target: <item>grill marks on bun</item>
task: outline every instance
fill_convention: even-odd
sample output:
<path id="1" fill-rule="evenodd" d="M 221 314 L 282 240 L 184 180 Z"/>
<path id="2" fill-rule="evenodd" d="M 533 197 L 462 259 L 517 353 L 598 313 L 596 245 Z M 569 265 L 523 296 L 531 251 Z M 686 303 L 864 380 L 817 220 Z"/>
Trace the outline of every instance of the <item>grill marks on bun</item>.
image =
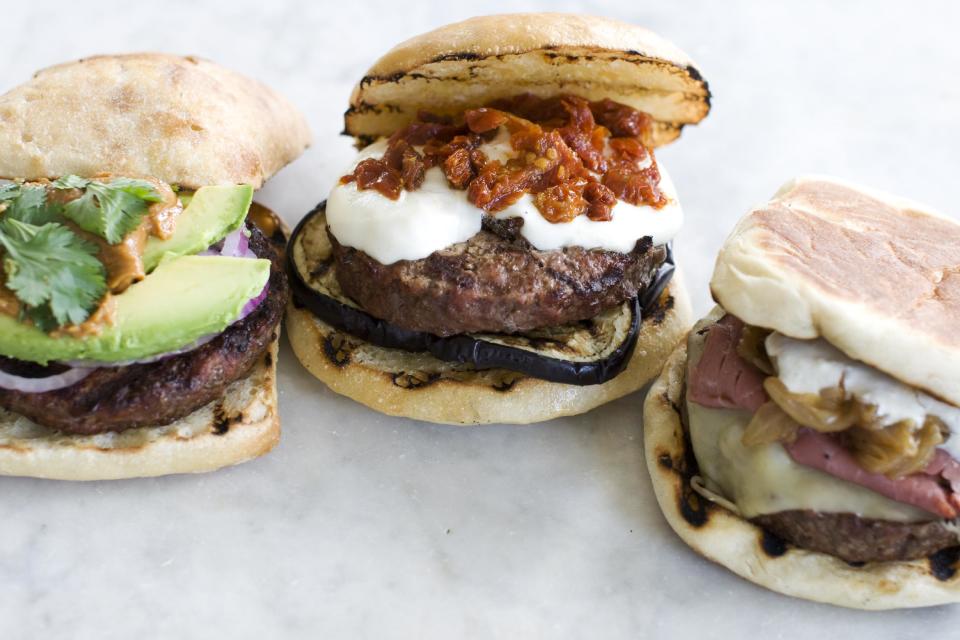
<path id="1" fill-rule="evenodd" d="M 676 139 L 684 125 L 698 123 L 710 109 L 710 90 L 691 59 L 675 46 L 646 29 L 606 18 L 547 13 L 482 16 L 439 28 L 399 44 L 375 63 L 355 88 L 345 118 L 345 133 L 365 142 L 388 135 L 413 120 L 419 109 L 451 115 L 467 104 L 482 105 L 526 91 L 543 98 L 568 92 L 593 101 L 608 98 L 653 115 L 653 142 L 656 147 Z"/>

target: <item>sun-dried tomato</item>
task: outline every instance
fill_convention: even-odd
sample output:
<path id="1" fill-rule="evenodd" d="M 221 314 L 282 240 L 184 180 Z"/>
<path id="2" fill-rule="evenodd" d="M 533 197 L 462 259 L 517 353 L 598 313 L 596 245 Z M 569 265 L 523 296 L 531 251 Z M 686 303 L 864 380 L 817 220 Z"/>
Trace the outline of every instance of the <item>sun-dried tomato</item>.
<path id="1" fill-rule="evenodd" d="M 465 120 L 467 125 L 472 132 L 479 134 L 494 130 L 498 128 L 507 122 L 508 118 L 507 114 L 499 110 L 487 108 L 479 108 L 465 111 Z"/>
<path id="2" fill-rule="evenodd" d="M 439 166 L 454 189 L 466 189 L 469 201 L 486 211 L 497 212 L 516 202 L 524 193 L 531 193 L 540 212 L 551 222 L 565 222 L 583 214 L 596 221 L 610 220 L 617 199 L 637 205 L 664 206 L 667 200 L 659 188 L 660 174 L 650 148 L 651 118 L 646 114 L 608 99 L 594 102 L 572 95 L 546 98 L 525 94 L 495 101 L 486 107 L 466 110 L 459 120 L 421 111 L 415 121 L 391 135 L 383 158 L 363 160 L 342 182 L 356 181 L 359 189 L 372 188 L 391 198 L 397 198 L 401 189 L 414 190 L 422 185 L 426 171 Z M 502 128 L 508 132 L 513 155 L 507 162 L 490 160 L 480 147 Z"/>
<path id="3" fill-rule="evenodd" d="M 360 162 L 355 169 L 353 175 L 359 190 L 374 189 L 386 197 L 395 200 L 399 198 L 402 185 L 402 179 L 399 171 L 391 168 L 381 159 L 368 158 Z"/>
<path id="4" fill-rule="evenodd" d="M 509 98 L 505 98 L 494 101 L 489 106 L 545 126 L 558 127 L 565 123 L 566 112 L 562 105 L 562 97 L 542 98 L 529 93 L 525 93 Z"/>
<path id="5" fill-rule="evenodd" d="M 409 191 L 413 191 L 420 188 L 424 181 L 427 167 L 423 158 L 416 150 L 411 147 L 407 147 L 402 153 L 400 171 L 403 184 L 403 188 Z"/>
<path id="6" fill-rule="evenodd" d="M 646 204 L 658 209 L 667 203 L 667 199 L 659 188 L 660 176 L 655 159 L 651 157 L 652 164 L 646 168 L 638 170 L 629 166 L 629 164 L 618 164 L 610 169 L 603 177 L 602 183 L 612 191 L 618 199 L 636 205 Z"/>
<path id="7" fill-rule="evenodd" d="M 451 185 L 457 189 L 465 189 L 469 183 L 475 176 L 475 172 L 471 163 L 469 150 L 465 148 L 459 148 L 450 155 L 444 160 L 443 167 L 444 174 Z"/>
<path id="8" fill-rule="evenodd" d="M 588 209 L 588 203 L 583 194 L 583 185 L 573 182 L 564 182 L 550 187 L 536 194 L 534 200 L 538 209 L 545 219 L 552 223 L 570 222 Z"/>
<path id="9" fill-rule="evenodd" d="M 648 150 L 637 138 L 623 137 L 616 137 L 610 139 L 608 143 L 614 158 L 620 163 L 631 162 L 636 164 L 639 169 L 650 155 Z"/>
<path id="10" fill-rule="evenodd" d="M 393 134 L 389 140 L 389 145 L 399 140 L 405 141 L 409 144 L 417 146 L 423 145 L 432 140 L 448 141 L 459 135 L 468 133 L 466 126 L 433 122 L 413 122 Z"/>
<path id="11" fill-rule="evenodd" d="M 594 221 L 608 221 L 612 219 L 612 210 L 617 200 L 616 196 L 609 188 L 598 182 L 591 181 L 584 187 L 583 194 L 584 199 L 588 204 L 586 212 L 587 217 Z"/>
<path id="12" fill-rule="evenodd" d="M 603 154 L 605 138 L 595 136 L 596 124 L 587 101 L 578 97 L 570 96 L 563 99 L 561 103 L 568 116 L 567 124 L 559 129 L 560 134 L 567 145 L 576 152 L 586 168 L 594 172 L 603 173 L 606 169 L 606 161 Z"/>
<path id="13" fill-rule="evenodd" d="M 651 125 L 651 119 L 649 115 L 627 106 L 607 99 L 590 103 L 590 108 L 598 124 L 608 129 L 614 137 L 638 137 L 646 141 Z"/>

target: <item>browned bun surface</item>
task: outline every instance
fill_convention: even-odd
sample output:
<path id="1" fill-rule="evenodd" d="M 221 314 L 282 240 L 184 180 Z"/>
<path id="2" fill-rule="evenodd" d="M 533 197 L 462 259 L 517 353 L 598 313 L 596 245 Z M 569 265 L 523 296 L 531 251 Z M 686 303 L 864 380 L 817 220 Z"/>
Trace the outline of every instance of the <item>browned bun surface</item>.
<path id="1" fill-rule="evenodd" d="M 40 70 L 32 79 L 0 96 L 0 176 L 7 178 L 42 179 L 72 174 L 90 176 L 106 172 L 126 176 L 150 176 L 191 190 L 207 185 L 248 183 L 258 188 L 281 168 L 299 156 L 310 143 L 311 135 L 303 115 L 286 99 L 265 85 L 204 59 L 157 53 L 94 56 Z"/>
<path id="2" fill-rule="evenodd" d="M 797 178 L 783 186 L 771 201 L 756 208 L 739 222 L 719 253 L 710 287 L 719 305 L 749 324 L 772 329 L 791 337 L 803 339 L 824 338 L 847 355 L 956 405 L 960 405 L 960 331 L 960 224 L 914 202 L 826 177 Z"/>
<path id="3" fill-rule="evenodd" d="M 655 121 L 653 136 L 655 147 L 675 139 L 684 125 L 699 122 L 709 111 L 710 93 L 706 83 L 690 58 L 672 43 L 641 27 L 606 18 L 560 13 L 485 15 L 438 28 L 398 44 L 373 65 L 354 89 L 345 119 L 345 133 L 365 142 L 389 134 L 412 121 L 421 108 L 437 114 L 455 115 L 467 107 L 484 105 L 498 99 L 529 92 L 542 98 L 571 93 L 592 100 L 607 98 L 649 113 Z"/>

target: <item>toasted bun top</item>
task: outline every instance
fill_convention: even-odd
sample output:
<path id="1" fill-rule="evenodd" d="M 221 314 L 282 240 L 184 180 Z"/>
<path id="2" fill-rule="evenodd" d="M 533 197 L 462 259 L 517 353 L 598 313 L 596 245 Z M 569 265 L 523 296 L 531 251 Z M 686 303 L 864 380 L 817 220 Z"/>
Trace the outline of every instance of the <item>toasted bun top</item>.
<path id="1" fill-rule="evenodd" d="M 822 336 L 846 354 L 960 406 L 960 250 L 960 225 L 918 204 L 828 178 L 807 177 L 785 184 L 771 201 L 755 209 L 739 222 L 719 253 L 711 285 L 714 297 L 724 308 L 748 323 L 770 328 L 795 338 L 808 339 Z"/>
<path id="2" fill-rule="evenodd" d="M 0 176 L 11 179 L 39 179 L 71 174 L 88 176 L 103 172 L 132 176 L 150 176 L 189 188 L 215 184 L 248 183 L 259 188 L 265 180 L 301 154 L 311 141 L 310 131 L 301 113 L 284 98 L 262 84 L 206 60 L 153 53 L 93 57 L 51 67 L 37 73 L 32 80 L 0 96 Z"/>
<path id="3" fill-rule="evenodd" d="M 420 109 L 447 115 L 497 99 L 528 92 L 543 97 L 571 93 L 593 100 L 609 98 L 649 113 L 657 121 L 653 140 L 658 146 L 677 138 L 683 125 L 701 121 L 710 109 L 709 88 L 690 58 L 673 44 L 646 29 L 610 19 L 569 14 L 545 13 L 484 16 L 448 25 L 400 43 L 377 61 L 355 88 L 345 117 L 346 133 L 364 141 L 389 134 L 412 120 Z"/>

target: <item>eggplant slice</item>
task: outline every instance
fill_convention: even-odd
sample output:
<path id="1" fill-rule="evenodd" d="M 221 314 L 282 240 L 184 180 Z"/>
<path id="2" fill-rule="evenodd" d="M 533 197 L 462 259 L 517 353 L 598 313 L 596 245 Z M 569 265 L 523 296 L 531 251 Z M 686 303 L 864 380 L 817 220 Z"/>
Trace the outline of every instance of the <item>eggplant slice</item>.
<path id="1" fill-rule="evenodd" d="M 466 365 L 475 370 L 505 369 L 552 382 L 585 386 L 607 382 L 620 373 L 629 361 L 637 341 L 642 315 L 653 309 L 674 272 L 674 259 L 669 245 L 666 259 L 651 284 L 640 296 L 585 321 L 514 334 L 469 334 L 441 337 L 429 333 L 405 330 L 368 314 L 342 292 L 336 277 L 335 266 L 326 229 L 325 202 L 322 202 L 301 221 L 293 233 L 287 256 L 294 304 L 308 310 L 332 327 L 377 346 L 411 352 L 429 353 L 438 360 Z"/>

